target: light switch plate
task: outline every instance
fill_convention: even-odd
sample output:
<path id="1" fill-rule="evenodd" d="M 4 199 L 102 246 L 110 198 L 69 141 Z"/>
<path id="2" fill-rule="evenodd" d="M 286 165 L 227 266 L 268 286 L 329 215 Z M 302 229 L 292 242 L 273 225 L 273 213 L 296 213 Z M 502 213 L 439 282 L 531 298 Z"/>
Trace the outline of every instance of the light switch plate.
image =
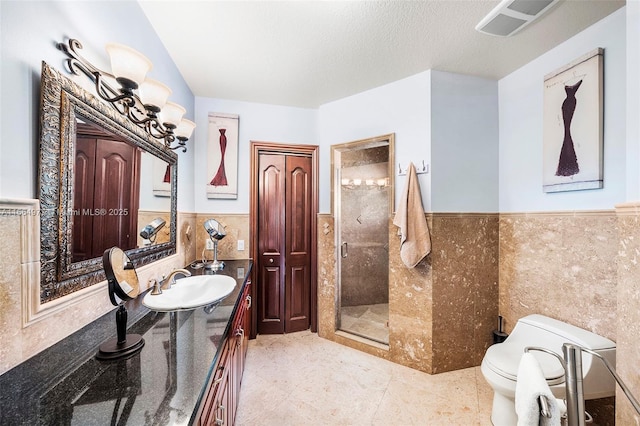
<path id="1" fill-rule="evenodd" d="M 238 240 L 237 243 L 237 250 L 240 251 L 244 251 L 245 247 L 244 240 Z"/>
<path id="2" fill-rule="evenodd" d="M 243 267 L 239 267 L 238 269 L 237 267 L 237 278 L 244 278 L 245 274 L 245 269 Z"/>

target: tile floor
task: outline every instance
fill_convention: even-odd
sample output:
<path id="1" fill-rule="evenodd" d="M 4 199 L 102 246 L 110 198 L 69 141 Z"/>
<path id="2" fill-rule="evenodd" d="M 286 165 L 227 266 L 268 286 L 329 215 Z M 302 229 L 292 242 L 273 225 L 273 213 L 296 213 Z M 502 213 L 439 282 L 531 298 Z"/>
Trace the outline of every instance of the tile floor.
<path id="1" fill-rule="evenodd" d="M 380 304 L 362 305 L 341 307 L 340 311 L 341 317 L 340 329 L 346 331 L 359 335 L 366 338 L 372 339 L 385 344 L 389 344 L 389 331 L 387 326 L 389 315 L 388 303 Z"/>
<path id="2" fill-rule="evenodd" d="M 309 332 L 302 332 L 285 335 L 261 335 L 250 341 L 235 425 L 430 425 L 491 425 L 490 418 L 492 391 L 484 380 L 478 367 L 434 375 L 423 373 L 329 341 Z"/>

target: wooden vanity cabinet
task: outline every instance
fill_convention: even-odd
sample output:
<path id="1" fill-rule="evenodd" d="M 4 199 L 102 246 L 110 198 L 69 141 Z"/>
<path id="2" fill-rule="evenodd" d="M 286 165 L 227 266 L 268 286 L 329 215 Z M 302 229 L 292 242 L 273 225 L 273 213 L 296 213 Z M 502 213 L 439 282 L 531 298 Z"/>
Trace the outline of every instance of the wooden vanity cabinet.
<path id="1" fill-rule="evenodd" d="M 247 282 L 242 294 L 236 313 L 230 320 L 231 326 L 229 334 L 220 348 L 220 355 L 216 363 L 213 376 L 207 386 L 206 396 L 199 415 L 197 425 L 210 425 L 221 426 L 234 424 L 236 411 L 238 403 L 241 384 L 250 331 L 251 315 L 251 300 L 250 291 L 251 283 Z"/>

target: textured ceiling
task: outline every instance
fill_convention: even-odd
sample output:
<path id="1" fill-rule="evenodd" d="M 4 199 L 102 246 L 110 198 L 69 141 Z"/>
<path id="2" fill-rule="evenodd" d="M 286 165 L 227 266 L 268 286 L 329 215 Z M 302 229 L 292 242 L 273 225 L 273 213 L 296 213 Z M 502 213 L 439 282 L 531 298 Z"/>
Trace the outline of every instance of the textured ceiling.
<path id="1" fill-rule="evenodd" d="M 199 96 L 303 107 L 314 107 L 430 69 L 473 75 L 496 79 L 501 78 L 606 16 L 626 3 L 619 0 L 563 0 L 541 18 L 514 36 L 507 38 L 492 37 L 474 31 L 475 25 L 498 4 L 497 0 L 357 1 L 140 1 L 140 5 L 195 95 Z"/>

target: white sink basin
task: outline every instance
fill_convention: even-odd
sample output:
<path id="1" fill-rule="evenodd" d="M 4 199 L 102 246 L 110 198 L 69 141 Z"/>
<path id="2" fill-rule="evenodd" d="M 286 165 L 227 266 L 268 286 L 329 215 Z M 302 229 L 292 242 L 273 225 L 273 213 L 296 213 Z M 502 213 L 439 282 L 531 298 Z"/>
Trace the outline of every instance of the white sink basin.
<path id="1" fill-rule="evenodd" d="M 230 294 L 234 289 L 236 285 L 236 280 L 230 276 L 222 275 L 197 275 L 176 280 L 176 284 L 169 289 L 163 290 L 162 294 L 157 295 L 153 295 L 149 291 L 145 296 L 142 303 L 151 310 L 163 312 L 181 310 L 188 310 L 212 304 L 218 302 Z"/>

